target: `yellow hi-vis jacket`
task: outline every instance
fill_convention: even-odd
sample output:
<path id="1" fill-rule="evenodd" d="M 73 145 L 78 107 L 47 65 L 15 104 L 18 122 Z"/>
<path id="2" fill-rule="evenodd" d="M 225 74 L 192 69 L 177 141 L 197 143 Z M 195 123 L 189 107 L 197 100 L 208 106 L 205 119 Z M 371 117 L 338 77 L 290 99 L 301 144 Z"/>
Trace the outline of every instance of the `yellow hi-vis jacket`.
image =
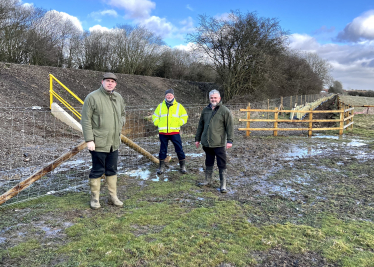
<path id="1" fill-rule="evenodd" d="M 181 126 L 187 123 L 188 116 L 185 108 L 174 99 L 173 105 L 170 106 L 168 110 L 165 100 L 159 104 L 154 113 L 152 117 L 154 125 L 157 126 L 160 133 L 164 133 L 179 132 Z"/>

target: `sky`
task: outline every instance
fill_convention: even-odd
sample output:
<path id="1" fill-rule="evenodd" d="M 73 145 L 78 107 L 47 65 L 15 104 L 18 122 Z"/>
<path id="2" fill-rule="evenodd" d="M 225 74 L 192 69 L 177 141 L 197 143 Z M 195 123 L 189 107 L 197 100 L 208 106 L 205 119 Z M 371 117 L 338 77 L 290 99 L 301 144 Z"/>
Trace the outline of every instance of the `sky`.
<path id="1" fill-rule="evenodd" d="M 258 17 L 273 18 L 278 18 L 281 27 L 289 33 L 289 47 L 295 50 L 317 53 L 321 58 L 326 60 L 333 66 L 332 77 L 343 84 L 344 89 L 374 90 L 374 0 L 255 0 L 204 0 L 78 0 L 23 0 L 23 4 L 60 12 L 73 21 L 80 29 L 90 31 L 95 30 L 108 30 L 122 24 L 141 25 L 160 35 L 168 46 L 183 49 L 188 49 L 189 45 L 186 38 L 187 34 L 193 32 L 194 28 L 198 26 L 198 15 L 221 17 L 233 10 L 239 10 L 243 13 L 250 12 L 257 12 Z"/>

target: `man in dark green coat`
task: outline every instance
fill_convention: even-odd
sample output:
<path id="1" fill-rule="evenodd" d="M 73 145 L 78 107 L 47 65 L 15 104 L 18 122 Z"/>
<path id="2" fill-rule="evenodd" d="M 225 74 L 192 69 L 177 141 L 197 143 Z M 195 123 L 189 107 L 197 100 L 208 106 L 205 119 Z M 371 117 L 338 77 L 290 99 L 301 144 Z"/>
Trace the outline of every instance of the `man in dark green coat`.
<path id="1" fill-rule="evenodd" d="M 100 188 L 102 175 L 105 174 L 110 196 L 110 203 L 116 206 L 124 206 L 117 196 L 117 172 L 118 150 L 121 142 L 120 137 L 122 128 L 125 122 L 125 107 L 123 99 L 120 94 L 114 91 L 117 84 L 117 78 L 115 74 L 111 73 L 105 73 L 102 82 L 102 86 L 98 89 L 90 93 L 86 98 L 83 106 L 81 122 L 84 138 L 87 143 L 87 146 L 92 156 L 92 168 L 89 176 L 91 192 L 91 198 L 90 205 L 92 209 L 97 209 L 101 207 L 99 201 Z"/>
<path id="2" fill-rule="evenodd" d="M 220 189 L 221 193 L 227 193 L 226 184 L 226 178 L 227 172 L 226 165 L 227 159 L 226 154 L 226 150 L 232 147 L 234 129 L 233 128 L 233 121 L 232 114 L 226 106 L 222 105 L 219 91 L 215 90 L 209 91 L 210 104 L 202 110 L 195 138 L 195 144 L 198 149 L 200 141 L 206 154 L 206 158 L 205 163 L 206 167 L 205 176 L 205 181 L 199 184 L 209 186 L 212 184 L 213 169 L 215 158 L 217 158 L 217 165 L 219 169 L 220 183 Z"/>

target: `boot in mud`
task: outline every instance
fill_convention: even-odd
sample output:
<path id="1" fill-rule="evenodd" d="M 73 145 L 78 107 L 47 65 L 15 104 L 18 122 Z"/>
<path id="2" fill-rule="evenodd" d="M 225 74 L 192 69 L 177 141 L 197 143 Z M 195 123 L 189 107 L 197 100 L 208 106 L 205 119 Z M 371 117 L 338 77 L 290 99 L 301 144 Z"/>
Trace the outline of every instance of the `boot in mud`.
<path id="1" fill-rule="evenodd" d="M 220 185 L 220 192 L 223 193 L 227 193 L 226 184 L 227 169 L 219 169 Z"/>
<path id="2" fill-rule="evenodd" d="M 99 201 L 100 189 L 101 181 L 101 177 L 99 178 L 93 178 L 95 179 L 90 178 L 89 181 L 90 185 L 91 193 L 90 207 L 93 209 L 98 209 L 101 207 Z"/>
<path id="3" fill-rule="evenodd" d="M 179 161 L 180 167 L 180 171 L 182 174 L 186 174 L 187 172 L 185 164 L 185 160 L 181 160 Z"/>
<path id="4" fill-rule="evenodd" d="M 163 160 L 159 160 L 159 169 L 157 170 L 157 174 L 159 175 L 164 173 L 165 171 L 165 161 Z"/>
<path id="5" fill-rule="evenodd" d="M 206 166 L 205 175 L 205 179 L 204 181 L 199 183 L 198 185 L 201 186 L 208 186 L 208 187 L 212 185 L 213 168 L 213 166 Z"/>
<path id="6" fill-rule="evenodd" d="M 117 175 L 112 175 L 114 176 L 108 176 L 106 177 L 108 188 L 109 193 L 110 195 L 110 199 L 109 203 L 118 207 L 122 207 L 123 206 L 123 202 L 120 201 L 117 196 Z"/>

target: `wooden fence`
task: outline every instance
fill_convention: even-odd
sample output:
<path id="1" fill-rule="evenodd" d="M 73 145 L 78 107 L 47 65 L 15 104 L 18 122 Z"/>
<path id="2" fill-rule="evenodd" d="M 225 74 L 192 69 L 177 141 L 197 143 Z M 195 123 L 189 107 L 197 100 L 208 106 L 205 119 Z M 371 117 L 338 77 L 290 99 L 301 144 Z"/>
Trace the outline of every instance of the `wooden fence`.
<path id="1" fill-rule="evenodd" d="M 308 131 L 308 136 L 312 136 L 312 131 L 335 130 L 339 130 L 339 135 L 343 135 L 343 130 L 350 126 L 353 130 L 353 119 L 354 115 L 353 113 L 354 107 L 348 105 L 342 104 L 340 109 L 336 110 L 315 110 L 311 109 L 306 111 L 297 110 L 299 111 L 291 110 L 279 110 L 277 106 L 274 110 L 268 109 L 251 109 L 249 103 L 247 109 L 239 109 L 243 112 L 247 112 L 247 119 L 239 119 L 239 121 L 247 122 L 246 128 L 240 128 L 237 130 L 246 131 L 246 136 L 250 136 L 250 131 L 273 131 L 273 135 L 276 136 L 278 135 L 278 131 Z M 297 113 L 308 113 L 309 115 L 308 119 L 296 120 L 291 116 L 292 119 L 279 119 L 278 117 L 279 113 Z M 278 125 L 279 122 L 298 123 L 309 123 L 307 128 L 279 128 Z M 339 113 L 339 119 L 314 119 L 312 115 L 316 113 Z M 274 119 L 251 119 L 251 112 L 259 112 L 274 113 Z M 270 122 L 274 123 L 274 128 L 251 128 L 250 125 L 251 122 Z M 339 124 L 339 127 L 313 128 L 313 122 L 335 122 Z"/>

